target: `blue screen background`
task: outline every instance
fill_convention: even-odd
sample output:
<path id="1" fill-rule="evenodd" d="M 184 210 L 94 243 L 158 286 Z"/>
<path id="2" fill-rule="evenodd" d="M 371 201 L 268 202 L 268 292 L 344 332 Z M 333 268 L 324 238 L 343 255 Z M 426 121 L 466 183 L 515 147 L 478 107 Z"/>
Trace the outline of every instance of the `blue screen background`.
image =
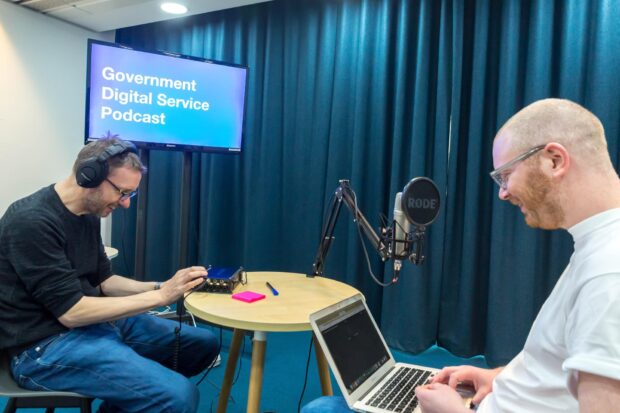
<path id="1" fill-rule="evenodd" d="M 87 138 L 99 138 L 110 133 L 120 135 L 121 138 L 137 142 L 215 147 L 240 149 L 241 145 L 247 68 L 238 67 L 151 53 L 92 43 L 89 78 L 90 93 L 89 100 Z M 196 80 L 196 91 L 153 86 L 105 79 L 102 72 L 105 67 L 112 67 L 114 71 L 186 81 Z M 102 120 L 102 109 L 105 105 L 115 111 L 126 112 L 130 110 L 143 114 L 147 113 L 155 115 L 165 114 L 165 124 L 140 123 L 132 121 L 116 120 L 109 116 Z M 103 100 L 102 88 L 107 86 L 122 92 L 136 91 L 141 94 L 152 92 L 152 104 L 130 103 L 123 104 L 112 99 Z M 168 98 L 192 99 L 209 102 L 209 107 L 207 111 L 157 105 L 157 96 L 160 92 Z"/>

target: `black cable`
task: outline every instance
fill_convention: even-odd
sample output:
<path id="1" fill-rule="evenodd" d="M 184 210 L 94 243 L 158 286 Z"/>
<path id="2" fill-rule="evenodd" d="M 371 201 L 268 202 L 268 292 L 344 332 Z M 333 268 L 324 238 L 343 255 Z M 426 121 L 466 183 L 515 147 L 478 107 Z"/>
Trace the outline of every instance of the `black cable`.
<path id="1" fill-rule="evenodd" d="M 128 210 L 127 209 L 123 209 L 122 213 L 121 211 L 120 217 L 122 217 L 121 222 L 121 232 L 120 230 L 121 238 L 121 253 L 123 257 L 123 262 L 125 269 L 125 274 L 130 274 L 129 265 L 128 267 L 126 252 L 127 251 L 125 247 L 125 229 L 126 215 Z M 135 274 L 133 274 L 132 278 L 134 278 Z"/>
<path id="2" fill-rule="evenodd" d="M 178 320 L 179 325 L 176 327 L 174 332 L 175 336 L 175 341 L 173 351 L 173 358 L 172 362 L 173 370 L 177 372 L 178 366 L 178 361 L 180 353 L 181 343 L 181 338 L 182 322 L 184 315 L 177 312 Z M 198 289 L 193 289 L 186 295 L 185 295 L 181 301 L 181 305 L 185 306 L 185 300 L 193 293 Z M 211 364 L 203 376 L 196 385 L 197 387 L 207 375 L 213 366 L 213 364 Z M 218 348 L 218 356 L 221 350 L 222 340 L 222 333 L 220 327 L 220 342 Z"/>
<path id="3" fill-rule="evenodd" d="M 242 356 L 245 350 L 245 335 L 242 340 L 243 340 L 243 343 L 240 355 L 239 356 L 239 364 L 237 369 L 236 376 L 233 380 L 231 384 L 231 391 L 232 393 L 232 388 L 237 381 L 239 377 L 242 366 Z M 213 403 L 214 399 L 219 397 L 221 393 L 221 388 L 220 390 L 212 400 L 211 398 L 210 411 L 211 413 L 212 411 Z M 234 404 L 235 403 L 234 399 L 232 395 L 229 395 L 229 401 L 232 400 Z"/>
<path id="4" fill-rule="evenodd" d="M 179 326 L 174 328 L 176 329 L 174 330 L 175 338 L 173 352 L 172 367 L 174 371 L 178 371 L 178 364 L 180 352 L 181 340 L 181 327 L 180 316 L 179 318 Z"/>
<path id="5" fill-rule="evenodd" d="M 233 380 L 232 384 L 231 385 L 231 389 L 237 381 L 240 375 L 240 372 L 242 368 L 242 357 L 245 350 L 246 341 L 245 338 L 245 334 L 243 337 L 243 342 L 241 352 L 239 356 L 239 365 L 237 371 L 236 376 Z"/>
<path id="6" fill-rule="evenodd" d="M 382 212 L 380 213 L 379 214 L 379 218 L 381 225 L 385 228 L 387 228 L 389 225 L 388 217 Z"/>
<path id="7" fill-rule="evenodd" d="M 178 314 L 178 321 L 179 325 L 174 329 L 175 339 L 173 353 L 172 366 L 174 371 L 178 371 L 178 365 L 180 353 L 181 343 L 182 318 L 182 316 Z"/>
<path id="8" fill-rule="evenodd" d="M 369 256 L 362 232 L 361 225 L 357 218 L 361 213 L 358 208 L 357 202 L 357 198 L 355 192 L 349 188 L 353 198 L 355 211 L 354 212 L 355 219 L 354 220 L 356 224 L 360 241 L 362 245 L 362 249 L 364 253 L 366 259 L 368 270 L 373 280 L 379 285 L 383 287 L 387 287 L 393 285 L 395 282 L 395 280 L 386 283 L 382 282 L 377 278 L 372 270 L 371 264 Z"/>
<path id="9" fill-rule="evenodd" d="M 214 358 L 209 366 L 201 378 L 196 384 L 196 386 L 200 385 L 200 384 L 207 376 L 213 367 L 214 367 L 217 357 L 220 353 L 222 345 L 222 327 L 220 327 L 220 335 L 218 348 L 216 357 Z"/>
<path id="10" fill-rule="evenodd" d="M 305 391 L 307 385 L 307 381 L 309 368 L 309 364 L 311 356 L 311 352 L 313 344 L 313 339 L 311 335 L 306 366 L 305 371 L 304 382 L 300 397 L 298 402 L 297 411 L 299 413 L 301 409 L 301 405 Z"/>

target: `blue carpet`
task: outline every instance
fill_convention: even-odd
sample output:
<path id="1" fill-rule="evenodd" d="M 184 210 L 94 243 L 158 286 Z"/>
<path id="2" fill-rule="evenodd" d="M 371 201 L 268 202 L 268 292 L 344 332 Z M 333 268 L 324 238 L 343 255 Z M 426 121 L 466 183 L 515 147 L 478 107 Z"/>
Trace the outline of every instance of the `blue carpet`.
<path id="1" fill-rule="evenodd" d="M 301 332 L 297 333 L 269 333 L 268 335 L 261 403 L 261 412 L 295 413 L 303 388 L 308 351 L 311 338 L 310 332 Z M 439 368 L 447 365 L 468 364 L 484 367 L 487 366 L 482 356 L 466 359 L 454 356 L 444 349 L 434 346 L 422 353 L 414 355 L 398 351 L 393 352 L 395 360 Z M 199 386 L 201 395 L 199 413 L 215 412 L 229 346 L 232 335 L 231 331 L 223 330 L 222 364 L 212 370 Z M 240 358 L 239 375 L 232 389 L 227 412 L 232 413 L 241 413 L 246 411 L 247 395 L 251 357 L 251 339 L 248 335 L 244 340 L 244 350 Z M 307 385 L 304 393 L 302 405 L 320 396 L 321 392 L 313 349 L 309 367 Z M 45 409 L 21 409 L 17 412 L 43 412 Z M 78 412 L 78 409 L 56 409 L 60 413 Z M 335 394 L 340 394 L 337 384 L 332 378 L 332 384 Z M 4 408 L 7 399 L 0 397 L 0 409 Z M 219 337 L 219 329 L 208 326 Z M 191 379 L 197 383 L 200 376 Z M 99 403 L 95 401 L 95 410 Z"/>

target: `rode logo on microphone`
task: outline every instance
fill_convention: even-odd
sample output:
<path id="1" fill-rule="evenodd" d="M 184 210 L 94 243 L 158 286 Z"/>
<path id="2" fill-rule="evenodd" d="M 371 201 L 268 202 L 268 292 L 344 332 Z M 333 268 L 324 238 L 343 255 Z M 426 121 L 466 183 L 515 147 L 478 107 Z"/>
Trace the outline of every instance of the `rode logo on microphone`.
<path id="1" fill-rule="evenodd" d="M 438 201 L 439 200 L 435 199 L 410 198 L 407 201 L 407 208 L 431 209 L 435 209 L 438 208 Z"/>

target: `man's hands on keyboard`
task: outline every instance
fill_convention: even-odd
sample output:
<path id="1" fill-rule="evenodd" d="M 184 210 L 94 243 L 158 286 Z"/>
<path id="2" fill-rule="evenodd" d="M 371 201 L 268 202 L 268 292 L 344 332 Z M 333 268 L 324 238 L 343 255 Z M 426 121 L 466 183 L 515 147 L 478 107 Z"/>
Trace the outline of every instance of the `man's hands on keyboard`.
<path id="1" fill-rule="evenodd" d="M 473 405 L 478 405 L 492 390 L 492 384 L 495 377 L 500 373 L 503 368 L 499 368 L 491 370 L 479 368 L 471 366 L 453 366 L 444 368 L 431 379 L 429 383 L 437 383 L 446 384 L 453 389 L 458 390 L 457 386 L 466 385 L 472 387 L 475 393 L 472 399 Z"/>
<path id="2" fill-rule="evenodd" d="M 432 383 L 417 387 L 416 391 L 418 401 L 423 413 L 471 413 L 471 410 L 465 406 L 464 400 L 456 390 L 445 384 L 439 383 Z"/>

